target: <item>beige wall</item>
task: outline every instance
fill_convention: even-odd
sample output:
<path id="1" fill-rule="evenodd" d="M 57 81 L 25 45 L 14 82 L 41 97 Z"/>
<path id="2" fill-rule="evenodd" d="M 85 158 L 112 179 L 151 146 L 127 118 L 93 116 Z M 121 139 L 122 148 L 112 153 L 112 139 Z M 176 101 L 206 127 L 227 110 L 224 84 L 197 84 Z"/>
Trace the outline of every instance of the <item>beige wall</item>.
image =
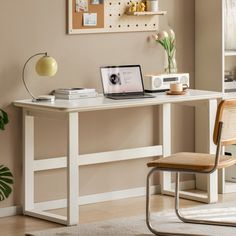
<path id="1" fill-rule="evenodd" d="M 21 75 L 22 67 L 27 58 L 37 52 L 47 51 L 57 59 L 60 69 L 54 79 L 41 79 L 36 76 L 32 69 L 27 71 L 27 78 L 33 91 L 37 94 L 44 94 L 57 87 L 90 86 L 101 92 L 101 86 L 98 68 L 102 65 L 125 64 L 141 64 L 144 73 L 161 71 L 163 67 L 163 51 L 157 44 L 146 41 L 151 32 L 78 35 L 71 36 L 66 34 L 66 0 L 42 0 L 38 1 L 26 0 L 14 1 L 1 1 L 0 14 L 0 56 L 0 106 L 8 111 L 10 118 L 10 123 L 5 132 L 0 132 L 0 162 L 9 166 L 13 171 L 15 178 L 14 192 L 9 199 L 0 203 L 0 207 L 20 204 L 21 199 L 22 155 L 22 136 L 21 111 L 11 105 L 12 100 L 28 98 L 27 94 L 21 82 Z M 157 143 L 158 120 L 156 109 L 148 108 L 134 108 L 121 110 L 87 113 L 82 114 L 80 118 L 80 143 L 81 153 L 111 150 L 115 148 L 137 147 Z M 145 175 L 147 171 L 145 164 L 147 160 L 139 160 L 85 167 L 81 168 L 80 188 L 82 195 L 101 192 L 145 186 Z M 160 0 L 160 7 L 168 11 L 168 15 L 162 18 L 160 27 L 164 29 L 168 23 L 175 30 L 177 37 L 177 58 L 179 71 L 190 72 L 192 88 L 194 83 L 194 0 Z M 62 121 L 56 121 L 40 120 L 36 126 L 36 141 L 38 145 L 36 149 L 36 154 L 39 158 L 57 155 L 65 155 L 65 131 Z M 194 130 L 193 125 L 194 117 L 191 108 L 174 107 L 173 130 L 173 150 L 194 150 Z M 36 200 L 56 199 L 65 196 L 65 173 L 60 170 L 36 175 Z M 182 132 L 184 128 L 189 132 Z"/>

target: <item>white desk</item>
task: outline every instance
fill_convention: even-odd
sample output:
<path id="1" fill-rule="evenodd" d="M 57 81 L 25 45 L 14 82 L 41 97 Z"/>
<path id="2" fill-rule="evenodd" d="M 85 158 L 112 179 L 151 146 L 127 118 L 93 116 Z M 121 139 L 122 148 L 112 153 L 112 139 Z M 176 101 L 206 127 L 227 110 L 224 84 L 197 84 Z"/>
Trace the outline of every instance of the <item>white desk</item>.
<path id="1" fill-rule="evenodd" d="M 78 198 L 79 194 L 78 187 L 79 174 L 78 166 L 142 158 L 153 156 L 166 156 L 171 154 L 171 104 L 178 103 L 193 106 L 203 106 L 207 108 L 207 115 L 206 119 L 207 127 L 204 131 L 208 141 L 207 145 L 206 152 L 215 153 L 215 146 L 212 141 L 213 129 L 217 104 L 217 99 L 221 98 L 223 94 L 214 92 L 194 90 L 189 90 L 188 94 L 181 96 L 170 96 L 163 94 L 155 94 L 157 98 L 128 100 L 112 100 L 101 97 L 77 100 L 73 101 L 57 100 L 53 103 L 47 102 L 34 103 L 29 100 L 14 101 L 14 105 L 23 108 L 24 146 L 24 214 L 67 225 L 75 225 L 79 223 L 78 210 Z M 160 117 L 162 130 L 160 135 L 162 142 L 160 145 L 138 148 L 108 152 L 79 155 L 79 139 L 78 135 L 79 121 L 79 113 L 83 112 L 92 111 L 114 109 L 124 109 L 132 107 L 142 107 L 145 106 L 159 106 L 162 110 Z M 59 168 L 67 168 L 67 218 L 46 212 L 41 209 L 35 207 L 34 198 L 34 172 L 45 170 L 56 169 Z M 38 160 L 34 160 L 34 117 L 44 117 L 67 120 L 68 134 L 68 146 L 67 157 L 58 157 L 50 159 Z M 182 193 L 182 197 L 210 203 L 217 201 L 218 197 L 217 192 L 217 172 L 208 176 L 207 183 L 207 196 L 201 196 L 194 194 L 186 193 Z M 163 172 L 161 180 L 162 194 L 173 194 L 171 187 L 171 177 L 169 173 Z M 60 208 L 63 206 L 59 204 L 54 208 Z"/>

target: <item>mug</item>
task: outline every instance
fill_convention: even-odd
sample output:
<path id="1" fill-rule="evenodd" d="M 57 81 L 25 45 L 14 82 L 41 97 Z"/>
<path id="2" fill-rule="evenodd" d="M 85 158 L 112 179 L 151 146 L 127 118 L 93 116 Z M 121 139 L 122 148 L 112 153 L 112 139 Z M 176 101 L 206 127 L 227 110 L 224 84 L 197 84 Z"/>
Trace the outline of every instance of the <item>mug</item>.
<path id="1" fill-rule="evenodd" d="M 188 85 L 187 84 L 177 83 L 171 83 L 170 86 L 170 91 L 173 92 L 178 92 L 179 93 L 185 91 L 188 87 Z"/>

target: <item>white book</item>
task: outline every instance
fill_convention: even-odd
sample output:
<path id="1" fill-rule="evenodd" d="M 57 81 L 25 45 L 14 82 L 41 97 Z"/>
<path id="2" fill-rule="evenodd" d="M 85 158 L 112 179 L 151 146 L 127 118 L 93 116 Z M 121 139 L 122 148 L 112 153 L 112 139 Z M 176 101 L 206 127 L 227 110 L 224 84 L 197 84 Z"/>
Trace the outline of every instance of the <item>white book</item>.
<path id="1" fill-rule="evenodd" d="M 95 92 L 97 91 L 93 88 L 60 88 L 55 90 L 55 95 L 56 93 L 59 94 L 79 94 L 90 93 Z"/>
<path id="2" fill-rule="evenodd" d="M 55 93 L 56 100 L 57 99 L 61 99 L 70 100 L 84 98 L 89 98 L 96 97 L 97 95 L 97 93 L 95 92 L 88 92 L 90 93 L 86 93 L 72 94 L 65 94 Z"/>

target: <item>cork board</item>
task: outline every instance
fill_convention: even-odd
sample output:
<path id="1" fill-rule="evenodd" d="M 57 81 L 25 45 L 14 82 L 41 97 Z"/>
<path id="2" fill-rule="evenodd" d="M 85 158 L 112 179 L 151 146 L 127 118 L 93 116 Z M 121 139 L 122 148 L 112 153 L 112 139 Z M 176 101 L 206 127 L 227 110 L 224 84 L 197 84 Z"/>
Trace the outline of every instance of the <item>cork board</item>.
<path id="1" fill-rule="evenodd" d="M 158 30 L 159 17 L 166 14 L 166 12 L 162 11 L 152 14 L 152 12 L 146 12 L 145 15 L 130 15 L 126 14 L 127 8 L 130 4 L 130 0 L 98 0 L 103 2 L 100 4 L 91 4 L 92 0 L 88 0 L 88 11 L 80 12 L 76 12 L 76 0 L 68 0 L 68 34 L 78 34 L 101 33 L 126 32 L 133 32 L 154 31 Z M 83 13 L 97 13 L 97 22 L 96 26 L 83 26 Z M 135 0 L 138 2 L 142 0 Z"/>
<path id="2" fill-rule="evenodd" d="M 82 12 L 76 12 L 76 0 L 73 0 L 72 9 L 73 30 L 74 29 L 89 29 L 100 28 L 104 28 L 104 4 L 91 4 L 91 0 L 88 0 L 88 11 Z M 83 13 L 96 13 L 97 15 L 97 25 L 95 26 L 83 26 Z"/>

